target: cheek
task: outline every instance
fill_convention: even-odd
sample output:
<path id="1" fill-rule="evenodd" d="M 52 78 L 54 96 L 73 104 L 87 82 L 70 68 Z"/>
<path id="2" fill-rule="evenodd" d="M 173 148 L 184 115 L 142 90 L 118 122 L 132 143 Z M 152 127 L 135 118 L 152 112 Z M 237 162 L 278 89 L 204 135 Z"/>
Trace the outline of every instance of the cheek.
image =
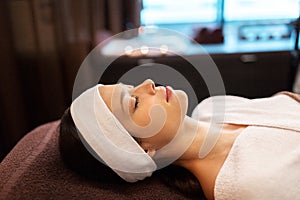
<path id="1" fill-rule="evenodd" d="M 167 119 L 163 128 L 159 133 L 152 137 L 147 139 L 148 143 L 152 145 L 155 149 L 159 149 L 168 144 L 175 136 L 181 123 L 181 113 L 179 109 L 175 108 L 171 109 L 172 108 L 167 108 L 169 109 L 166 109 L 168 115 Z"/>
<path id="2" fill-rule="evenodd" d="M 148 126 L 151 121 L 150 111 L 152 106 L 158 103 L 153 99 L 148 98 L 147 100 L 140 100 L 142 101 L 139 106 L 134 112 L 131 116 L 132 119 L 137 125 L 142 126 Z M 151 116 L 154 117 L 160 117 L 158 116 Z"/>
<path id="3" fill-rule="evenodd" d="M 136 125 L 143 126 L 147 126 L 150 122 L 151 121 L 150 118 L 148 110 L 143 110 L 145 109 L 138 108 L 131 117 L 133 121 Z"/>
<path id="4" fill-rule="evenodd" d="M 167 108 L 167 116 L 168 116 L 164 127 L 163 132 L 167 140 L 172 140 L 176 134 L 178 130 L 182 120 L 182 114 L 183 114 L 181 110 L 179 105 L 173 105 L 168 107 Z"/>
<path id="5" fill-rule="evenodd" d="M 180 124 L 183 113 L 184 114 L 182 110 L 181 109 L 180 105 L 178 101 L 177 101 L 172 104 L 167 105 L 166 108 L 167 113 L 168 117 L 167 122 L 169 123 L 173 123 L 173 125 L 175 125 Z"/>
<path id="6" fill-rule="evenodd" d="M 141 140 L 145 140 L 155 148 L 158 149 L 164 146 L 170 142 L 173 139 L 176 134 L 181 123 L 181 117 L 182 115 L 179 102 L 173 102 L 172 104 L 168 104 L 163 102 L 158 103 L 163 107 L 166 112 L 167 115 L 167 119 L 162 119 L 160 120 L 165 120 L 165 124 L 161 131 L 159 133 L 152 137 L 145 139 Z M 134 113 L 132 116 L 132 119 L 137 125 L 144 126 L 148 125 L 150 123 L 151 119 L 149 114 L 150 108 L 149 104 L 144 104 L 139 107 Z M 155 117 L 161 117 L 159 116 L 152 116 Z"/>
<path id="7" fill-rule="evenodd" d="M 171 115 L 169 114 L 163 130 L 163 132 L 165 136 L 169 140 L 173 139 L 173 138 L 176 134 L 178 130 L 181 123 L 181 117 L 180 112 L 176 111 L 178 112 L 173 111 Z"/>

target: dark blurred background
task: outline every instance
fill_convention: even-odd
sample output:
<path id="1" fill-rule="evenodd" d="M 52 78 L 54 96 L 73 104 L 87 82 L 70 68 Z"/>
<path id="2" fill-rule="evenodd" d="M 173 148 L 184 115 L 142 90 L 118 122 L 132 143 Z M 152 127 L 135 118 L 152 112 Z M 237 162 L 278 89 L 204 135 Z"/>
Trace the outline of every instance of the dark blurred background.
<path id="1" fill-rule="evenodd" d="M 0 57 L 1 63 L 0 108 L 1 112 L 0 129 L 0 159 L 4 156 L 16 143 L 23 135 L 35 127 L 43 123 L 58 119 L 71 102 L 73 82 L 80 64 L 91 49 L 97 44 L 111 35 L 127 29 L 126 24 L 130 24 L 131 28 L 139 26 L 139 1 L 123 0 L 34 0 L 2 0 L 0 4 Z"/>

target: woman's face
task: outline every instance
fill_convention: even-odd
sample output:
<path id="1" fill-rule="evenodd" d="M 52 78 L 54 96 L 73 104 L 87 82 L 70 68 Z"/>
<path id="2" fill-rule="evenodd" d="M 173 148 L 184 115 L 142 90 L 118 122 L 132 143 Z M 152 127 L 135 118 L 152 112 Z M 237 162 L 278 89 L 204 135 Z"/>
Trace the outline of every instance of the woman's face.
<path id="1" fill-rule="evenodd" d="M 162 147 L 171 141 L 177 132 L 184 115 L 186 114 L 186 106 L 181 106 L 186 104 L 187 100 L 186 95 L 182 95 L 183 91 L 174 90 L 170 87 L 164 87 L 162 86 L 156 87 L 152 80 L 148 79 L 141 84 L 135 87 L 125 86 L 128 90 L 130 95 L 126 107 L 128 106 L 128 114 L 132 121 L 137 125 L 141 127 L 145 127 L 151 122 L 151 118 L 162 118 L 158 121 L 164 121 L 163 125 L 156 134 L 150 137 L 139 137 L 139 142 L 143 148 L 149 150 L 149 149 L 156 150 Z M 115 90 L 118 85 L 106 85 L 99 88 L 100 93 L 104 101 L 110 110 L 112 111 L 114 94 L 113 94 Z M 164 110 L 164 116 L 153 116 L 149 114 L 153 106 L 159 107 Z"/>

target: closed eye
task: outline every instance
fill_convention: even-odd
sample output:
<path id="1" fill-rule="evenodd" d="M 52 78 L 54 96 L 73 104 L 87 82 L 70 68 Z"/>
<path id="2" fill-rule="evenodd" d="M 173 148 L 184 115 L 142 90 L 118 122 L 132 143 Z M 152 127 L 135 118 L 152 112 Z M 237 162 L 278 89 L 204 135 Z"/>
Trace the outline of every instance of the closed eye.
<path id="1" fill-rule="evenodd" d="M 136 110 L 138 108 L 139 102 L 139 97 L 135 96 L 134 95 L 135 100 L 134 109 Z"/>

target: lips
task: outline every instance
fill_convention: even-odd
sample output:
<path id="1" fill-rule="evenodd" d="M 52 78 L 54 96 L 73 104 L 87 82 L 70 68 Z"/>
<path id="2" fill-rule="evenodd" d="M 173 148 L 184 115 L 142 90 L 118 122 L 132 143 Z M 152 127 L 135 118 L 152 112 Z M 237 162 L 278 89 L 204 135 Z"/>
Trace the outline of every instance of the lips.
<path id="1" fill-rule="evenodd" d="M 172 94 L 172 90 L 171 87 L 168 86 L 164 88 L 166 88 L 166 101 L 169 102 L 169 98 L 170 99 Z"/>

